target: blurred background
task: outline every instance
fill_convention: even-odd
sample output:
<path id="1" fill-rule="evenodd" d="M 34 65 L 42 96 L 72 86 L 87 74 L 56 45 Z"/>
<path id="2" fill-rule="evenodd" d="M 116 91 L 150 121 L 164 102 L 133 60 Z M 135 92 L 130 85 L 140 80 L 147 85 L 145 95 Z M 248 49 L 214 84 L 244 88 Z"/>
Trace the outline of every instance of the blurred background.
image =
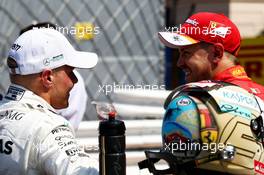
<path id="1" fill-rule="evenodd" d="M 56 25 L 56 29 L 64 33 L 77 50 L 96 52 L 99 56 L 99 63 L 93 70 L 79 70 L 84 79 L 88 98 L 86 111 L 82 122 L 77 133 L 80 142 L 84 145 L 88 143 L 97 146 L 98 122 L 92 120 L 96 120 L 96 109 L 90 102 L 94 101 L 114 103 L 122 119 L 127 119 L 132 122 L 126 122 L 127 130 L 127 154 L 128 174 L 145 174 L 136 167 L 137 162 L 144 159 L 143 150 L 151 148 L 159 148 L 161 144 L 160 130 L 164 111 L 162 107 L 164 100 L 169 92 L 163 89 L 170 90 L 184 83 L 184 75 L 176 66 L 178 54 L 177 49 L 164 48 L 160 43 L 157 37 L 157 32 L 179 25 L 191 14 L 201 11 L 208 11 L 222 13 L 229 17 L 238 27 L 243 39 L 239 59 L 240 63 L 244 66 L 249 76 L 259 83 L 264 85 L 264 0 L 258 0 L 141 0 L 0 0 L 0 89 L 1 95 L 7 90 L 9 83 L 8 73 L 5 64 L 6 58 L 9 48 L 17 37 L 21 29 L 31 24 L 42 22 L 51 22 Z M 138 91 L 115 91 L 114 86 L 124 87 L 125 85 L 142 88 Z M 144 86 L 155 86 L 157 91 L 141 91 Z"/>

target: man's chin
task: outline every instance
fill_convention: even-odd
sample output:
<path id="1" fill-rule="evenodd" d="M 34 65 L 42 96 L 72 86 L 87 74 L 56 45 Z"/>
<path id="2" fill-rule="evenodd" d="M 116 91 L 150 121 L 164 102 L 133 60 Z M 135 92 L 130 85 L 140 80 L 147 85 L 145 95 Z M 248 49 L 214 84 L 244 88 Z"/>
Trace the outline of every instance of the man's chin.
<path id="1" fill-rule="evenodd" d="M 194 82 L 194 81 L 191 77 L 187 76 L 185 78 L 185 82 L 188 83 Z"/>
<path id="2" fill-rule="evenodd" d="M 61 104 L 58 106 L 54 107 L 54 109 L 59 110 L 67 108 L 69 105 L 68 101 L 67 103 L 63 104 Z"/>
<path id="3" fill-rule="evenodd" d="M 67 102 L 64 106 L 63 108 L 67 108 L 69 105 L 68 100 Z"/>

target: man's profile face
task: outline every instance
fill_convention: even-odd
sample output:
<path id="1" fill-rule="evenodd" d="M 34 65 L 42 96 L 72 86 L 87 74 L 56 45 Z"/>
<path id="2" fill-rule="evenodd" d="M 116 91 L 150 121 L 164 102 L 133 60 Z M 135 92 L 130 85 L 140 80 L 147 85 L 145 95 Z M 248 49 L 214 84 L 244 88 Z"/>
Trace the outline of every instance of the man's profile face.
<path id="1" fill-rule="evenodd" d="M 73 72 L 73 68 L 69 66 L 63 66 L 53 70 L 53 82 L 52 95 L 51 105 L 56 109 L 60 109 L 68 107 L 68 101 L 70 93 L 70 91 L 73 87 L 76 82 L 78 81 L 76 77 Z"/>
<path id="2" fill-rule="evenodd" d="M 212 79 L 212 65 L 210 59 L 211 53 L 206 48 L 201 46 L 201 42 L 197 44 L 190 45 L 186 46 L 183 46 L 179 48 L 180 55 L 178 59 L 177 66 L 183 70 L 185 74 L 185 79 L 187 83 L 192 82 L 194 82 L 204 80 Z"/>

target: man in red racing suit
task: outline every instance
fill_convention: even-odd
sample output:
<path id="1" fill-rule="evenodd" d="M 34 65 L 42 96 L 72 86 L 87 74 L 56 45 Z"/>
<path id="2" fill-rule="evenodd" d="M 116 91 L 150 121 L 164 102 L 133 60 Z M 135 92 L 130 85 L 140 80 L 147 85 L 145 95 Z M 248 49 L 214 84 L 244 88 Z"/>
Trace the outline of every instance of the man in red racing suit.
<path id="1" fill-rule="evenodd" d="M 173 48 L 178 48 L 180 55 L 177 62 L 177 66 L 185 72 L 185 79 L 187 83 L 191 82 L 195 82 L 203 80 L 218 80 L 235 84 L 245 89 L 264 100 L 264 87 L 254 82 L 247 76 L 243 67 L 236 64 L 238 59 L 236 57 L 240 49 L 241 39 L 240 32 L 234 23 L 224 15 L 210 12 L 200 12 L 191 16 L 182 24 L 180 29 L 176 32 L 172 31 L 160 32 L 158 34 L 161 42 L 168 47 Z"/>
<path id="2" fill-rule="evenodd" d="M 177 66 L 182 69 L 185 74 L 185 80 L 187 83 L 196 82 L 203 80 L 216 80 L 234 84 L 237 85 L 264 100 L 264 87 L 252 81 L 247 75 L 243 67 L 237 64 L 238 61 L 236 57 L 240 49 L 241 39 L 240 32 L 234 23 L 224 15 L 210 12 L 200 12 L 191 16 L 182 24 L 177 32 L 171 31 L 159 32 L 158 35 L 161 42 L 166 46 L 172 48 L 179 48 L 179 57 L 177 61 Z M 210 171 L 197 168 L 189 168 L 190 172 L 186 174 L 217 174 L 217 171 Z"/>

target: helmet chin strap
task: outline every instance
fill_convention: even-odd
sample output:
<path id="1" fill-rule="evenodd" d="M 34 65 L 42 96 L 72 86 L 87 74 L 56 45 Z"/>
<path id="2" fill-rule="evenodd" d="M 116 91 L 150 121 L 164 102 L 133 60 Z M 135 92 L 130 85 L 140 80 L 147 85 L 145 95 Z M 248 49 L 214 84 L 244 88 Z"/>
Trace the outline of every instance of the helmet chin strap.
<path id="1" fill-rule="evenodd" d="M 143 169 L 148 168 L 149 172 L 153 173 L 154 175 L 169 174 L 173 174 L 182 172 L 184 169 L 185 168 L 195 167 L 196 165 L 195 161 L 186 161 L 184 162 L 172 154 L 168 152 L 165 152 L 161 150 L 157 152 L 151 151 L 145 151 L 145 153 L 146 157 L 148 158 L 138 163 L 139 169 Z M 161 160 L 164 160 L 169 166 L 169 168 L 160 170 L 155 167 L 155 164 Z"/>
<path id="2" fill-rule="evenodd" d="M 138 163 L 139 169 L 143 169 L 148 168 L 149 172 L 153 173 L 154 175 L 171 174 L 176 174 L 174 173 L 180 174 L 180 172 L 184 172 L 197 167 L 197 166 L 213 161 L 217 160 L 221 160 L 230 161 L 234 159 L 236 151 L 234 146 L 229 144 L 223 150 L 219 150 L 215 153 L 203 152 L 201 155 L 200 152 L 202 150 L 190 151 L 191 150 L 186 150 L 178 151 L 173 153 L 167 150 L 162 149 L 158 151 L 145 151 L 146 159 Z M 170 168 L 160 170 L 155 167 L 155 165 L 161 160 L 162 160 L 166 162 L 169 167 Z M 197 157 L 198 154 L 200 154 L 199 156 Z"/>
<path id="3" fill-rule="evenodd" d="M 233 159 L 235 155 L 235 147 L 231 145 L 230 145 L 225 148 L 225 149 L 214 154 L 208 155 L 201 157 L 198 159 L 178 157 L 169 152 L 163 151 L 161 150 L 157 152 L 158 151 L 145 151 L 146 159 L 138 163 L 139 169 L 143 169 L 148 168 L 149 172 L 153 173 L 154 175 L 171 174 L 180 174 L 180 173 L 185 171 L 196 167 L 199 165 L 210 162 L 216 160 L 226 160 L 228 161 Z M 165 160 L 169 167 L 170 168 L 160 170 L 155 167 L 155 164 L 161 160 Z"/>

